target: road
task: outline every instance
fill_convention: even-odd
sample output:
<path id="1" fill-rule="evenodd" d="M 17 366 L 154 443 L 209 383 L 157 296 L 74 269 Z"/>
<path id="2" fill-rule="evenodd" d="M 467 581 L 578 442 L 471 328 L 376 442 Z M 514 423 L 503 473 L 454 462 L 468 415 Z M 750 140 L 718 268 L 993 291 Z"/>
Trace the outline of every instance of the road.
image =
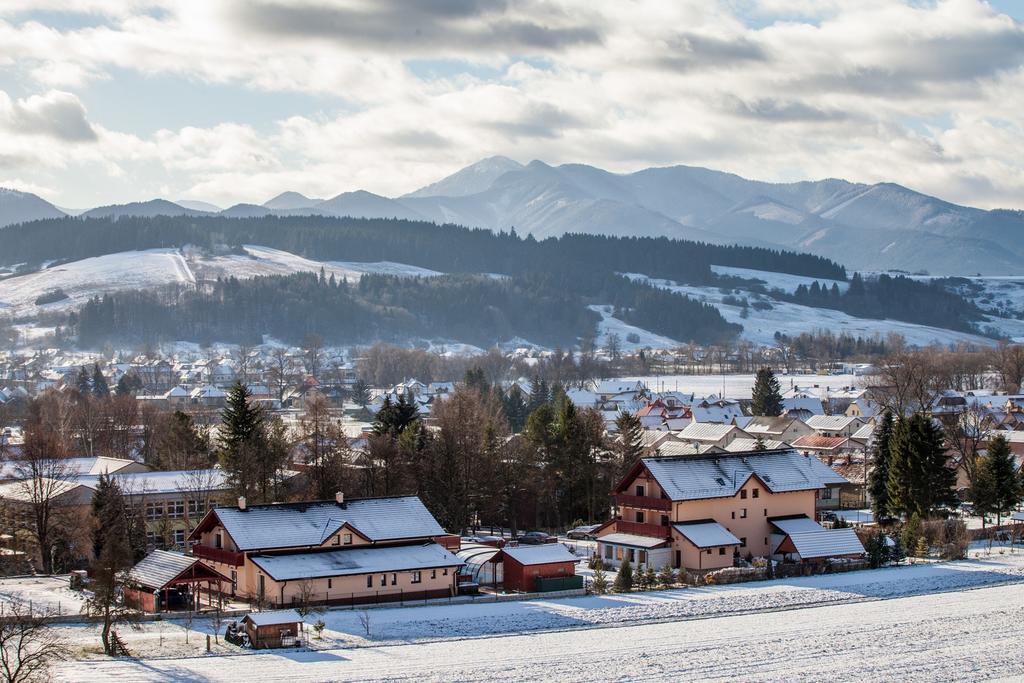
<path id="1" fill-rule="evenodd" d="M 1019 625 L 1024 592 L 1019 584 L 849 604 L 611 628 L 593 628 L 496 637 L 303 652 L 272 653 L 230 657 L 127 661 L 70 662 L 57 672 L 56 680 L 73 681 L 260 681 L 415 680 L 419 681 L 546 680 L 572 681 L 681 679 L 790 681 L 827 679 L 869 681 L 976 680 L 995 677 L 1024 680 L 1023 637 Z"/>

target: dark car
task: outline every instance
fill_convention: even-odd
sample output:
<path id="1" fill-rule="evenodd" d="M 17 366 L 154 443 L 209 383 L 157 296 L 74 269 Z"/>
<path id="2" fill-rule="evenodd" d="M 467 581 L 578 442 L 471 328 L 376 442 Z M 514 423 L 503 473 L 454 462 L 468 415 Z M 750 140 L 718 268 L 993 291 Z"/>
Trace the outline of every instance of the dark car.
<path id="1" fill-rule="evenodd" d="M 536 545 L 553 542 L 556 539 L 548 534 L 538 531 L 531 531 L 519 536 L 516 540 L 521 544 L 532 545 Z"/>
<path id="2" fill-rule="evenodd" d="M 573 528 L 566 533 L 567 538 L 575 540 L 595 540 L 594 532 L 603 525 L 595 524 L 593 525 L 586 525 Z"/>

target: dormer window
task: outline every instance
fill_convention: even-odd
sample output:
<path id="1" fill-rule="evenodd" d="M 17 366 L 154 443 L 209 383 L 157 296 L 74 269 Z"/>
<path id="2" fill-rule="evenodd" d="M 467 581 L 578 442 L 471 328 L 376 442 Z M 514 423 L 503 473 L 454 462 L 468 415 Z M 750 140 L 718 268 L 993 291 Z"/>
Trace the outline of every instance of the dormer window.
<path id="1" fill-rule="evenodd" d="M 353 543 L 353 537 L 351 533 L 347 533 L 343 535 L 344 541 L 344 545 L 349 545 Z"/>
<path id="2" fill-rule="evenodd" d="M 340 536 L 336 535 L 332 538 L 332 545 L 336 546 L 341 544 L 340 543 Z"/>

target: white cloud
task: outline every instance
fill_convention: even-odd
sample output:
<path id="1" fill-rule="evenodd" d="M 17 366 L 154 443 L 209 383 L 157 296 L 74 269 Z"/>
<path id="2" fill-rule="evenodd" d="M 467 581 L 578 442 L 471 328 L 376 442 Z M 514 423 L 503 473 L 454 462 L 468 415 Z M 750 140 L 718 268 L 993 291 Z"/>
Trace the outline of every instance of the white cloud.
<path id="1" fill-rule="evenodd" d="M 454 0 L 434 4 L 360 0 L 100 2 L 47 3 L 48 7 L 102 15 L 104 21 L 79 28 L 54 28 L 19 12 L 0 10 L 0 62 L 42 94 L 7 101 L 7 126 L 18 120 L 45 143 L 0 142 L 0 176 L 9 165 L 25 178 L 37 159 L 40 185 L 60 186 L 67 203 L 77 203 L 75 178 L 87 173 L 110 173 L 110 199 L 138 199 L 169 186 L 173 194 L 219 202 L 258 201 L 287 188 L 325 196 L 360 187 L 385 194 L 403 193 L 488 154 L 594 164 L 623 171 L 654 164 L 692 163 L 766 179 L 839 176 L 866 182 L 891 180 L 956 201 L 988 206 L 1024 206 L 1024 28 L 979 0 L 827 2 L 768 0 L 589 2 L 581 0 L 529 0 L 515 3 Z M 85 93 L 99 79 L 117 77 L 124 70 L 156 78 L 172 76 L 232 93 L 247 90 L 312 94 L 322 102 L 261 126 L 219 98 L 220 124 L 175 126 L 155 133 L 111 130 L 90 120 L 66 91 Z M 192 93 L 181 100 L 182 115 L 212 106 Z M 429 60 L 438 76 L 419 79 L 409 60 Z"/>

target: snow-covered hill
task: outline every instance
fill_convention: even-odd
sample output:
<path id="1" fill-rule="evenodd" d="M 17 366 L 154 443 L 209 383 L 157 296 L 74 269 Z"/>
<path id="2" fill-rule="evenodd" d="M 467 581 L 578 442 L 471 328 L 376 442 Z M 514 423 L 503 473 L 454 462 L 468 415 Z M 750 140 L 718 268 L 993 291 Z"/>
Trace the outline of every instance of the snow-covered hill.
<path id="1" fill-rule="evenodd" d="M 63 211 L 34 194 L 0 187 L 0 228 L 9 225 L 25 222 L 50 218 L 59 218 L 67 215 Z"/>

